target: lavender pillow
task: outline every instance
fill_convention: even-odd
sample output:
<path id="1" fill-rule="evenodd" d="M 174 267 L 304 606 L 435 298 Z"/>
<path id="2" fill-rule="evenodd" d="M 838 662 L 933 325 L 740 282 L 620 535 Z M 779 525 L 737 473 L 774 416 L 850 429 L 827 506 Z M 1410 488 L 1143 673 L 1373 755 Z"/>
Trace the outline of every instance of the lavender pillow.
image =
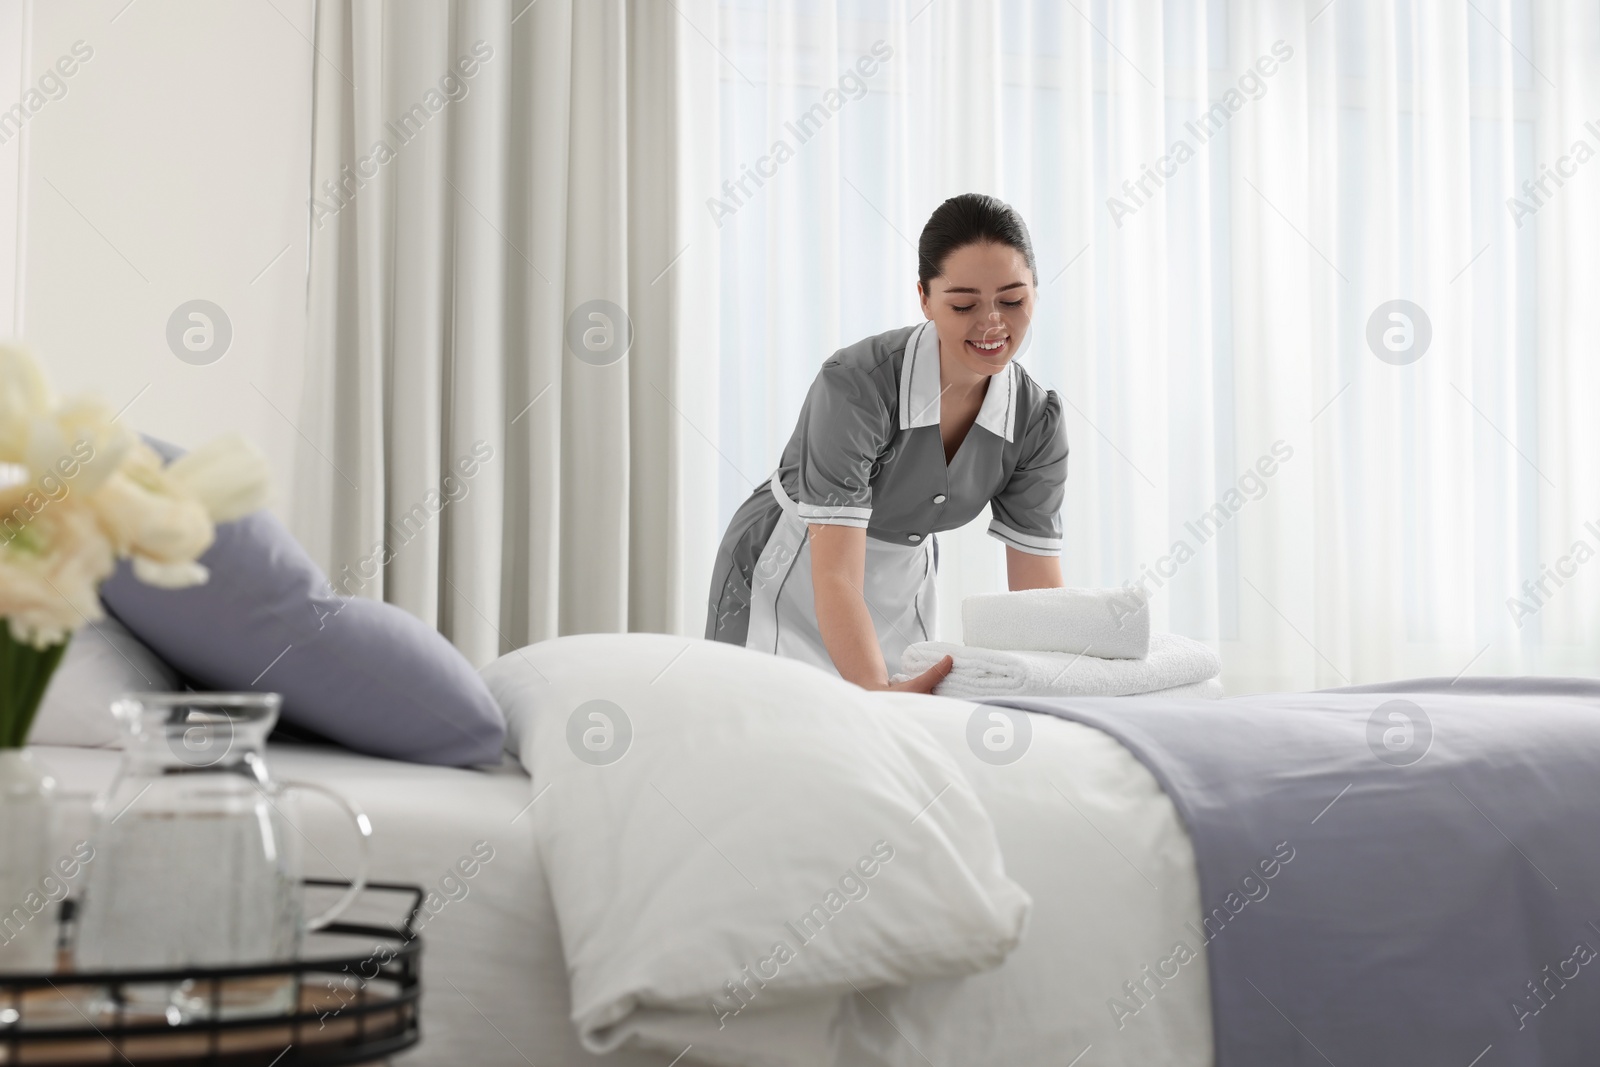
<path id="1" fill-rule="evenodd" d="M 443 635 L 398 606 L 359 597 L 340 597 L 289 531 L 265 509 L 217 527 L 215 541 L 199 561 L 211 571 L 208 583 L 183 589 L 161 589 L 136 580 L 126 560 L 101 587 L 102 603 L 136 636 L 201 689 L 274 691 L 282 694 L 282 721 L 314 732 L 357 752 L 439 766 L 500 763 L 505 731 L 504 716 L 474 668 Z M 145 438 L 169 462 L 183 452 L 178 447 Z"/>

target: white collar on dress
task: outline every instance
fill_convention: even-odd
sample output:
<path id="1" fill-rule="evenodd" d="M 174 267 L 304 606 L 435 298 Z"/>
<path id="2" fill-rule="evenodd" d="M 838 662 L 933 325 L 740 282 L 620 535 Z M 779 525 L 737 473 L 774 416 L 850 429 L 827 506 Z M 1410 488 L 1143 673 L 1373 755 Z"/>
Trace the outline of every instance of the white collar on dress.
<path id="1" fill-rule="evenodd" d="M 899 379 L 899 428 L 905 430 L 939 423 L 941 406 L 939 347 L 938 336 L 931 320 L 925 320 L 909 337 Z M 975 423 L 1008 441 L 1012 441 L 1015 416 L 1016 365 L 1014 359 L 990 382 Z"/>

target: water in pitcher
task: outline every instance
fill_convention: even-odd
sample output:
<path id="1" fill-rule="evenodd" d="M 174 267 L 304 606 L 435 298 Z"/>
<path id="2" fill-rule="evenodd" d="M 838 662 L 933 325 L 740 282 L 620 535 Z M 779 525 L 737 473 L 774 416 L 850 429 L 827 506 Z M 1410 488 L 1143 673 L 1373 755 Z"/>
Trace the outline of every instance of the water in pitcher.
<path id="1" fill-rule="evenodd" d="M 75 950 L 79 971 L 176 970 L 276 962 L 294 958 L 302 928 L 296 841 L 266 768 L 263 744 L 277 711 L 275 694 L 175 694 L 146 696 L 117 705 L 130 731 L 119 776 L 98 804 L 94 834 L 95 862 L 90 866 Z M 176 981 L 127 985 L 124 1003 L 99 1005 L 102 1010 L 156 1015 L 173 1022 L 212 1011 L 207 997 L 220 990 L 208 983 Z M 280 978 L 228 983 L 220 1015 L 283 1011 L 293 983 Z"/>
<path id="2" fill-rule="evenodd" d="M 218 798 L 217 807 L 204 812 L 126 811 L 100 847 L 86 892 L 88 902 L 80 935 L 80 967 L 121 969 L 242 964 L 290 959 L 299 922 L 297 896 L 282 855 L 289 842 L 281 841 L 268 803 L 235 807 L 236 798 Z"/>

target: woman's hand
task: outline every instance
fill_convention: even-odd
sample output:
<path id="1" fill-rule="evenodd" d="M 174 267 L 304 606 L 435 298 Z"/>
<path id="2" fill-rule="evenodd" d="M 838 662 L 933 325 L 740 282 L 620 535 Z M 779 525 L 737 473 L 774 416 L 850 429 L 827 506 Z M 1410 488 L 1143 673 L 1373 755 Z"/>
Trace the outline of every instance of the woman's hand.
<path id="1" fill-rule="evenodd" d="M 925 671 L 903 682 L 886 684 L 881 691 L 907 692 L 931 695 L 935 687 L 947 677 L 953 666 L 953 657 L 946 655 Z"/>
<path id="2" fill-rule="evenodd" d="M 887 669 L 863 593 L 866 532 L 863 528 L 823 524 L 808 524 L 809 547 L 812 554 L 813 591 L 818 627 L 826 648 L 841 677 L 871 691 L 891 691 L 929 694 L 951 671 L 954 659 L 947 655 L 928 670 L 901 683 L 889 683 Z"/>

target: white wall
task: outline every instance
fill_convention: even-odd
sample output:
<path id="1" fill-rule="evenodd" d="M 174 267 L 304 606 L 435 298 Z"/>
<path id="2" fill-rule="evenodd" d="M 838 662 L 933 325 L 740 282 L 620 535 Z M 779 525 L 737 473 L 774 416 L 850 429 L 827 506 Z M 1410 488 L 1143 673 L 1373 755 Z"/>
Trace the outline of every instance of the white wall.
<path id="1" fill-rule="evenodd" d="M 273 509 L 286 518 L 304 349 L 307 182 L 310 140 L 311 0 L 13 0 L 0 18 L 0 35 L 24 26 L 22 93 L 81 41 L 93 54 L 25 124 L 21 189 L 21 299 L 16 331 L 36 350 L 60 393 L 96 392 L 117 409 L 129 404 L 122 420 L 137 429 L 189 447 L 224 431 L 239 430 L 267 452 L 277 482 Z M 168 319 L 179 305 L 199 297 L 220 306 L 232 324 L 232 342 L 222 357 L 202 366 L 183 361 L 168 347 Z M 10 69 L 0 59 L 0 111 L 19 98 Z M 0 216 L 9 215 L 5 175 L 14 142 L 0 148 Z M 0 301 L 0 332 L 8 326 L 7 306 Z M 321 74 L 340 77 L 324 62 Z"/>
<path id="2" fill-rule="evenodd" d="M 0 338 L 16 333 L 17 292 L 20 263 L 20 184 L 23 137 L 21 130 L 6 126 L 0 115 L 0 208 Z M 29 5 L 20 0 L 0 0 L 0 114 L 19 101 L 19 87 L 24 84 L 28 61 L 27 52 Z"/>

